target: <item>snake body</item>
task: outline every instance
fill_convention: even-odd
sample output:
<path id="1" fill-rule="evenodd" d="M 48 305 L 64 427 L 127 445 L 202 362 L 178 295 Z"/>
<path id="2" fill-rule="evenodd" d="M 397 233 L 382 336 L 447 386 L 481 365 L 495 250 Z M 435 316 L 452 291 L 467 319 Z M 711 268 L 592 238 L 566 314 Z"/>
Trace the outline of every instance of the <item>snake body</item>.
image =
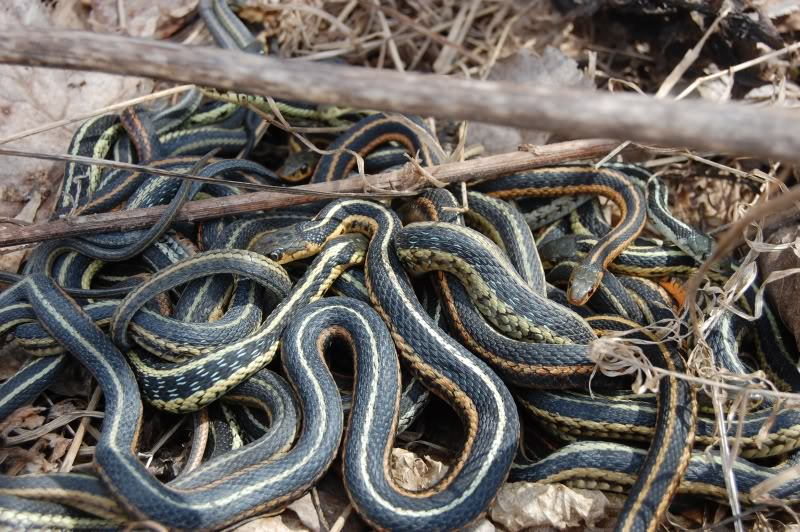
<path id="1" fill-rule="evenodd" d="M 201 88 L 170 104 L 92 118 L 77 129 L 68 152 L 218 178 L 219 182 L 203 183 L 75 163 L 68 164 L 56 211 L 61 216 L 166 205 L 163 217 L 151 228 L 125 233 L 116 231 L 45 243 L 33 252 L 22 275 L 2 273 L 11 286 L 0 294 L 0 333 L 11 334 L 34 357 L 0 387 L 0 422 L 34 400 L 75 360 L 91 373 L 105 398 L 104 423 L 94 450 L 94 473 L 0 476 L 0 524 L 45 528 L 112 529 L 147 520 L 174 529 L 220 529 L 262 513 L 275 513 L 313 488 L 340 456 L 344 488 L 359 517 L 378 530 L 463 530 L 483 516 L 506 480 L 567 484 L 628 493 L 617 530 L 656 530 L 676 495 L 689 493 L 725 502 L 726 479 L 720 456 L 698 452 L 718 439 L 716 420 L 699 411 L 694 389 L 682 378 L 684 345 L 639 327 L 675 321 L 677 285 L 663 277 L 689 275 L 713 249 L 713 240 L 670 215 L 665 184 L 640 167 L 617 164 L 544 168 L 487 181 L 465 192 L 428 188 L 400 206 L 359 198 L 193 224 L 174 222 L 180 207 L 195 198 L 239 194 L 237 183 L 334 182 L 365 168 L 381 170 L 415 157 L 421 167 L 443 163 L 433 128 L 422 119 L 318 106 Z M 751 325 L 727 311 L 706 336 L 715 364 L 747 382 L 757 364 L 782 389 L 797 391 L 796 354 L 778 317 L 769 308 Z M 444 400 L 461 420 L 462 436 L 444 478 L 417 493 L 401 488 L 392 477 L 391 454 L 405 428 L 426 432 L 429 416 L 415 422 L 430 393 Z M 759 405 L 740 415 L 739 457 L 732 469 L 741 503 L 752 504 L 751 488 L 786 468 L 758 461 L 795 451 L 800 444 L 800 422 L 794 409 L 773 413 L 774 403 L 761 396 Z M 327 141 L 326 151 L 295 172 L 289 159 L 258 158 L 270 167 L 247 159 L 263 148 L 254 132 L 260 119 L 252 108 L 347 130 Z M 192 439 L 184 467 L 165 483 L 153 476 L 135 454 L 146 410 L 143 401 L 156 409 L 193 416 Z M 642 360 L 666 372 L 654 395 L 630 394 L 631 378 L 600 374 L 593 354 L 604 338 L 619 334 L 641 348 Z M 222 0 L 201 0 L 198 11 L 220 46 L 260 54 L 262 46 Z M 513 463 L 519 449 L 522 415 L 546 445 L 564 446 L 528 463 Z M 621 215 L 615 226 L 606 221 L 598 195 L 615 203 Z M 772 493 L 797 502 L 800 486 L 792 480 Z M 734 303 L 750 313 L 757 306 L 753 287 Z M 354 377 L 341 370 L 341 352 L 352 354 Z M 754 361 L 738 356 L 749 337 L 756 349 Z M 641 234 L 646 220 L 665 242 Z"/>

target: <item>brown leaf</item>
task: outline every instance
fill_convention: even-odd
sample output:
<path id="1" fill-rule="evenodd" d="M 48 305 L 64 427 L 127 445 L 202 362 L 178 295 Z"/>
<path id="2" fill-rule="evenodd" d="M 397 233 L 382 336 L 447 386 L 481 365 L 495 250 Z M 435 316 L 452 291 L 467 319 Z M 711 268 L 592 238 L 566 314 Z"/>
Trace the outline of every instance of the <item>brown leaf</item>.
<path id="1" fill-rule="evenodd" d="M 36 190 L 32 190 L 30 199 L 21 210 L 14 218 L 24 222 L 33 222 L 40 207 L 42 202 L 42 195 Z M 0 255 L 0 271 L 17 272 L 26 252 L 25 248 Z M 7 227 L 1 229 L 7 229 Z"/>
<path id="2" fill-rule="evenodd" d="M 501 489 L 490 512 L 491 519 L 505 529 L 513 532 L 533 527 L 555 527 L 559 529 L 570 527 L 594 526 L 611 514 L 621 509 L 601 491 L 585 489 L 573 489 L 560 484 L 542 484 L 519 482 L 505 484 Z"/>
<path id="3" fill-rule="evenodd" d="M 78 400 L 72 399 L 61 401 L 51 406 L 48 413 L 51 419 L 54 419 L 71 413 L 77 410 L 83 409 L 86 407 L 86 403 L 80 404 Z"/>
<path id="4" fill-rule="evenodd" d="M 160 39 L 168 37 L 175 31 L 176 27 L 175 21 L 182 19 L 193 12 L 197 5 L 197 0 L 163 0 L 156 2 L 149 0 L 127 0 L 123 3 L 111 2 L 104 0 L 92 0 L 91 5 L 91 11 L 89 22 L 93 30 L 107 32 L 121 30 L 132 36 L 148 38 L 155 37 Z M 124 11 L 120 18 L 120 5 Z"/>
<path id="5" fill-rule="evenodd" d="M 413 452 L 398 448 L 392 449 L 391 466 L 392 476 L 399 486 L 409 490 L 415 491 L 429 488 L 446 475 L 448 469 L 446 465 L 427 456 L 421 458 Z"/>
<path id="6" fill-rule="evenodd" d="M 57 467 L 57 462 L 64 457 L 71 444 L 72 440 L 59 435 L 55 433 L 52 433 L 42 436 L 43 440 L 47 441 L 48 445 L 51 450 L 50 456 L 48 458 L 48 462 Z"/>
<path id="7" fill-rule="evenodd" d="M 800 287 L 800 276 L 792 275 L 768 284 L 766 292 L 778 315 L 794 336 L 796 344 L 800 345 L 797 341 L 800 336 L 800 299 L 796 295 Z M 779 252 L 767 253 L 761 253 L 758 258 L 758 265 L 761 278 L 765 279 L 773 272 L 796 268 L 800 267 L 800 259 L 790 248 Z M 781 229 L 771 236 L 770 241 L 776 244 L 790 243 L 800 237 L 800 229 L 796 226 L 789 226 Z"/>
<path id="8" fill-rule="evenodd" d="M 0 448 L 0 463 L 6 464 L 6 473 L 13 476 L 23 471 L 28 474 L 43 473 L 50 472 L 56 469 L 53 465 L 49 463 L 40 451 L 47 443 L 43 440 L 38 440 L 31 449 L 25 449 L 17 447 Z"/>
<path id="9" fill-rule="evenodd" d="M 0 138 L 52 122 L 94 110 L 132 97 L 150 92 L 153 84 L 151 80 L 68 70 L 46 69 L 0 65 Z M 14 216 L 30 198 L 31 190 L 38 190 L 45 196 L 53 191 L 48 174 L 54 166 L 52 162 L 19 158 L 5 158 L 0 169 L 0 215 Z M 24 25 L 45 28 L 67 23 L 70 2 L 63 2 L 65 7 L 54 11 L 47 8 L 44 2 L 30 2 L 26 0 L 17 0 L 0 10 L 0 26 L 15 26 Z M 81 123 L 78 122 L 13 142 L 9 147 L 49 153 L 64 153 L 74 132 Z"/>
<path id="10" fill-rule="evenodd" d="M 13 430 L 20 428 L 30 430 L 37 428 L 45 423 L 45 417 L 39 414 L 46 408 L 27 405 L 18 409 L 0 424 L 0 435 L 4 436 Z"/>

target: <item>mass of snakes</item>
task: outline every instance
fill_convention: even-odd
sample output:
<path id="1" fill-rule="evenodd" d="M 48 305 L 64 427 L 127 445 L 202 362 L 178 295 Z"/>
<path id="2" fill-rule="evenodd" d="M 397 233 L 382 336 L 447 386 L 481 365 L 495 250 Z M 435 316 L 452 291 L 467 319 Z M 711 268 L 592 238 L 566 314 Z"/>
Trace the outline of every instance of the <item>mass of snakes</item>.
<path id="1" fill-rule="evenodd" d="M 363 170 L 372 174 L 401 167 L 414 157 L 422 168 L 442 163 L 434 122 L 418 117 L 314 105 L 196 87 L 174 101 L 157 102 L 89 119 L 74 134 L 68 153 L 217 179 L 203 182 L 72 162 L 66 166 L 54 218 L 166 205 L 161 218 L 149 229 L 93 234 L 44 242 L 32 250 L 21 272 L 0 273 L 0 330 L 31 357 L 0 389 L 0 423 L 41 397 L 69 368 L 83 367 L 101 389 L 104 415 L 92 467 L 69 473 L 0 475 L 0 525 L 13 528 L 62 529 L 122 529 L 146 522 L 172 529 L 223 529 L 257 515 L 274 514 L 307 493 L 330 471 L 341 479 L 351 506 L 371 528 L 391 530 L 449 530 L 465 528 L 485 515 L 505 482 L 555 483 L 627 494 L 616 527 L 626 531 L 656 531 L 673 506 L 688 496 L 726 504 L 731 487 L 717 447 L 721 438 L 737 438 L 738 454 L 731 470 L 740 504 L 753 504 L 752 488 L 795 463 L 800 441 L 800 411 L 776 408 L 767 393 L 750 402 L 727 435 L 721 435 L 707 395 L 685 379 L 689 342 L 677 335 L 663 337 L 654 325 L 674 323 L 682 310 L 681 285 L 713 252 L 715 240 L 671 215 L 666 184 L 641 165 L 574 163 L 503 176 L 463 188 L 425 188 L 413 196 L 390 200 L 347 197 L 193 223 L 176 223 L 176 214 L 188 201 L 246 193 L 246 184 L 289 186 L 337 181 Z M 713 364 L 721 371 L 747 379 L 759 370 L 783 392 L 800 390 L 795 341 L 767 303 L 756 320 L 745 320 L 732 310 L 723 314 L 705 338 Z M 442 479 L 421 492 L 400 487 L 392 473 L 392 451 L 406 430 L 436 430 L 423 422 L 428 407 L 449 413 L 462 429 Z M 154 410 L 187 417 L 193 430 L 185 461 L 170 478 L 156 478 L 137 455 L 143 422 Z M 656 391 L 633 393 L 631 376 L 603 374 L 591 353 L 601 338 L 621 335 L 663 374 Z M 222 0 L 201 0 L 198 11 L 219 46 L 263 54 L 261 45 Z M 279 114 L 291 124 L 326 129 L 309 135 L 319 152 L 272 128 L 262 140 L 257 133 L 261 118 L 256 111 Z M 800 499 L 800 481 L 783 483 L 771 494 L 790 504 Z M 743 312 L 753 312 L 759 279 L 734 304 Z M 733 259 L 715 268 L 711 282 L 722 284 L 739 266 Z"/>

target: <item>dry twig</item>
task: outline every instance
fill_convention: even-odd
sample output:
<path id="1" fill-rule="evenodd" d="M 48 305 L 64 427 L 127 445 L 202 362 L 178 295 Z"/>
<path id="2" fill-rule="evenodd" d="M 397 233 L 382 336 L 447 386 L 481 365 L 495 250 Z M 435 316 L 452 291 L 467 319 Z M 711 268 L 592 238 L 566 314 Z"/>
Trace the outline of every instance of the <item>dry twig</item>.
<path id="1" fill-rule="evenodd" d="M 536 153 L 516 152 L 446 164 L 426 169 L 438 180 L 447 183 L 480 180 L 571 160 L 588 159 L 607 152 L 617 142 L 606 140 L 583 140 L 548 145 L 538 148 Z M 103 232 L 128 230 L 150 226 L 157 221 L 166 207 L 157 207 L 66 218 L 47 223 L 8 228 L 0 233 L 0 247 Z M 319 200 L 319 195 L 299 195 L 268 191 L 195 201 L 191 202 L 178 212 L 177 221 L 191 222 L 254 211 L 297 205 Z M 294 187 L 295 191 L 310 191 L 336 193 L 362 193 L 366 188 L 385 190 L 413 190 L 419 183 L 417 176 L 409 174 L 407 170 L 403 169 L 368 177 L 366 181 L 360 177 L 351 178 L 331 183 L 314 184 L 303 187 Z"/>
<path id="2" fill-rule="evenodd" d="M 702 102 L 666 102 L 630 94 L 607 94 L 565 89 L 532 88 L 510 83 L 466 80 L 433 76 L 292 61 L 208 48 L 189 48 L 169 43 L 146 41 L 110 35 L 56 30 L 44 33 L 14 28 L 3 28 L 4 38 L 0 43 L 0 63 L 93 70 L 128 75 L 137 75 L 172 81 L 200 83 L 223 89 L 319 103 L 417 114 L 450 119 L 466 119 L 518 127 L 531 126 L 570 136 L 608 137 L 800 162 L 800 125 L 793 118 L 775 110 L 749 108 L 743 105 Z"/>

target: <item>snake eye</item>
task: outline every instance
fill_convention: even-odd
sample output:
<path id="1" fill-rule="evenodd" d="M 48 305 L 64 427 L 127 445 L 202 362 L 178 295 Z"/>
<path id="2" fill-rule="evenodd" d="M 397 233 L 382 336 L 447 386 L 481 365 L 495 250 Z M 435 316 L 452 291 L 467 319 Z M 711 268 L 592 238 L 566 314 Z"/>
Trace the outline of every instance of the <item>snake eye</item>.
<path id="1" fill-rule="evenodd" d="M 267 255 L 269 259 L 273 260 L 273 261 L 277 262 L 279 261 L 281 257 L 281 253 L 280 252 L 276 250 L 271 252 Z"/>

